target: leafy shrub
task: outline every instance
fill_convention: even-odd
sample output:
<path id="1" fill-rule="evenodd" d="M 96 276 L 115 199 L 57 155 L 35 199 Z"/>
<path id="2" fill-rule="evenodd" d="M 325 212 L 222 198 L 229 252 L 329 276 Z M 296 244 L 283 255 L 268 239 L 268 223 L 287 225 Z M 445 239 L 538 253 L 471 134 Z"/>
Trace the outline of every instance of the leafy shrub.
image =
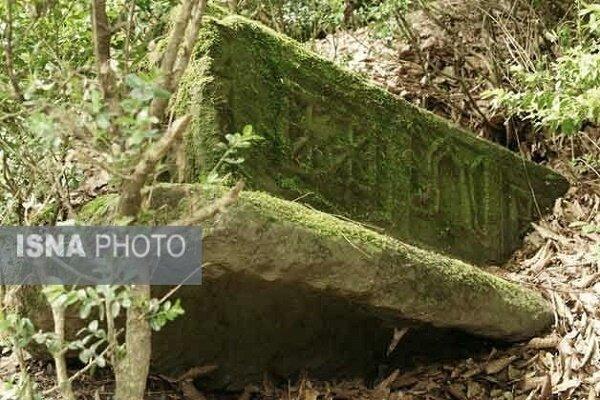
<path id="1" fill-rule="evenodd" d="M 242 14 L 260 21 L 289 36 L 301 41 L 313 39 L 325 33 L 333 32 L 343 24 L 345 7 L 345 0 L 251 0 L 242 4 L 242 9 L 239 10 Z"/>
<path id="2" fill-rule="evenodd" d="M 552 132 L 571 134 L 578 132 L 586 123 L 600 124 L 600 42 L 600 4 L 585 5 L 579 13 L 579 19 L 576 24 L 562 26 L 557 33 L 549 33 L 550 39 L 557 44 L 559 56 L 553 60 L 544 60 L 539 62 L 535 70 L 529 70 L 521 64 L 512 68 L 516 90 L 496 89 L 487 93 L 492 98 L 495 108 L 505 108 L 510 114 L 524 116 L 540 126 L 547 128 Z"/>
<path id="3" fill-rule="evenodd" d="M 402 35 L 406 34 L 407 25 L 404 16 L 414 4 L 417 1 L 409 0 L 382 0 L 384 1 L 365 2 L 358 8 L 357 13 L 361 24 L 368 24 L 369 26 L 377 36 L 392 39 L 398 32 Z"/>

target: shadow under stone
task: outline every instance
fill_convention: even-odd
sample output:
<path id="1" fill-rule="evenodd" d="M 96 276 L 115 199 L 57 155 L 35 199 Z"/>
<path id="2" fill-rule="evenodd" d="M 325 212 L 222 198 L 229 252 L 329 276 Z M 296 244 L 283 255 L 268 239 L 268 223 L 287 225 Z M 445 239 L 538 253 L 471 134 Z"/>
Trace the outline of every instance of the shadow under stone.
<path id="1" fill-rule="evenodd" d="M 473 356 L 475 352 L 489 349 L 491 342 L 452 330 L 435 328 L 400 319 L 384 318 L 377 312 L 342 298 L 311 290 L 296 283 L 269 282 L 241 273 L 227 273 L 216 278 L 208 279 L 200 286 L 182 287 L 174 296 L 180 299 L 186 313 L 153 336 L 153 370 L 175 377 L 191 368 L 208 365 L 218 365 L 217 371 L 201 378 L 201 384 L 203 389 L 240 390 L 247 384 L 261 382 L 266 375 L 276 383 L 286 383 L 303 375 L 319 380 L 364 379 L 367 383 L 375 381 L 380 375 L 396 368 L 409 368 L 419 364 L 457 357 Z M 385 355 L 393 336 L 394 327 L 411 326 L 390 357 Z M 156 292 L 166 292 L 169 288 L 155 288 Z"/>

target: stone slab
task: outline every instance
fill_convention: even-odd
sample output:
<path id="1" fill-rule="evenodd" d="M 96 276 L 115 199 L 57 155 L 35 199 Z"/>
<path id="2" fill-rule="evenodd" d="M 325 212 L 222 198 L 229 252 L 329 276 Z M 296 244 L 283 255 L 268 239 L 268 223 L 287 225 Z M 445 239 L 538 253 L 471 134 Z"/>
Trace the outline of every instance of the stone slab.
<path id="1" fill-rule="evenodd" d="M 507 150 L 473 135 L 432 114 L 396 97 L 308 51 L 301 45 L 259 24 L 237 16 L 230 16 L 220 20 L 209 19 L 204 26 L 195 57 L 185 78 L 176 108 L 179 113 L 190 113 L 195 117 L 188 140 L 187 181 L 194 182 L 211 170 L 220 156 L 214 149 L 216 143 L 224 140 L 224 135 L 238 131 L 248 124 L 267 140 L 246 153 L 244 163 L 233 172 L 244 177 L 249 187 L 289 199 L 297 198 L 319 209 L 383 228 L 386 233 L 404 241 L 476 263 L 498 263 L 506 260 L 519 245 L 523 234 L 568 188 L 568 182 L 556 172 L 527 161 Z"/>

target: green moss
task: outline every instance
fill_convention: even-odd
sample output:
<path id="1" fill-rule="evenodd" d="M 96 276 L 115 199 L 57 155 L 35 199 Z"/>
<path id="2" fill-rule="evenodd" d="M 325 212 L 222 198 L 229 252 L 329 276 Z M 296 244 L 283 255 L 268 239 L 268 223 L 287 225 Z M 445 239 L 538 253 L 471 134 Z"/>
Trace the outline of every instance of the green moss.
<path id="1" fill-rule="evenodd" d="M 205 16 L 209 16 L 215 18 L 223 18 L 231 14 L 229 10 L 228 9 L 217 4 L 216 5 L 214 1 L 210 1 L 206 4 L 205 15 Z"/>
<path id="2" fill-rule="evenodd" d="M 84 205 L 80 210 L 78 214 L 78 220 L 85 223 L 92 224 L 99 224 L 103 222 L 107 222 L 112 219 L 112 215 L 118 203 L 118 195 L 114 194 L 109 194 L 98 197 Z"/>
<path id="3" fill-rule="evenodd" d="M 477 290 L 491 285 L 511 298 L 517 304 L 523 305 L 529 303 L 540 308 L 544 303 L 540 297 L 522 296 L 512 296 L 511 292 L 520 292 L 517 286 L 504 280 L 482 272 L 476 268 L 457 260 L 448 259 L 437 254 L 408 245 L 388 236 L 373 231 L 355 222 L 345 221 L 331 215 L 308 208 L 300 204 L 279 199 L 262 192 L 243 192 L 239 207 L 251 207 L 257 213 L 275 221 L 290 223 L 297 227 L 302 227 L 325 237 L 346 240 L 367 253 L 393 252 L 399 265 L 418 265 L 424 277 L 431 280 L 435 276 L 443 276 L 436 289 L 441 292 L 445 292 L 452 284 L 470 282 L 471 290 Z M 431 298 L 445 298 L 435 294 L 431 292 Z"/>
<path id="4" fill-rule="evenodd" d="M 220 155 L 214 149 L 227 133 L 238 131 L 247 123 L 268 140 L 250 150 L 237 174 L 244 178 L 251 188 L 265 191 L 287 199 L 299 198 L 317 208 L 384 228 L 388 233 L 411 243 L 477 262 L 503 261 L 519 244 L 521 235 L 540 211 L 546 211 L 568 186 L 564 178 L 547 169 L 522 160 L 507 150 L 478 138 L 431 114 L 393 96 L 359 76 L 343 70 L 310 52 L 297 43 L 261 25 L 238 16 L 230 16 L 220 20 L 212 19 L 204 25 L 194 59 L 183 83 L 181 95 L 175 106 L 178 113 L 190 113 L 195 117 L 187 140 L 188 180 L 194 182 L 211 170 Z"/>
<path id="5" fill-rule="evenodd" d="M 58 205 L 54 202 L 53 202 L 45 206 L 34 215 L 30 222 L 32 226 L 50 225 L 54 225 L 56 221 L 57 217 L 58 209 Z"/>
<path id="6" fill-rule="evenodd" d="M 466 327 L 471 322 L 473 308 L 468 306 L 475 298 L 486 299 L 495 324 L 501 325 L 506 322 L 497 316 L 506 315 L 507 308 L 519 313 L 528 309 L 527 315 L 522 314 L 519 324 L 528 324 L 525 320 L 529 318 L 541 327 L 549 320 L 548 306 L 542 297 L 505 280 L 482 271 L 468 264 L 408 245 L 388 236 L 380 234 L 356 223 L 342 220 L 333 216 L 308 208 L 300 204 L 278 199 L 262 192 L 244 192 L 237 207 L 247 210 L 242 215 L 259 214 L 278 224 L 291 225 L 296 229 L 305 229 L 320 237 L 335 241 L 347 242 L 348 251 L 354 249 L 373 260 L 370 268 L 378 269 L 377 278 L 386 283 L 375 301 L 382 306 L 392 309 L 397 307 L 410 316 L 418 315 L 435 324 L 445 319 L 443 312 L 448 313 L 448 303 L 454 303 L 461 310 L 452 310 L 455 327 L 464 322 Z M 357 288 L 366 285 L 364 274 L 359 274 L 351 285 Z M 322 284 L 336 286 L 335 282 Z M 340 278 L 335 274 L 334 279 Z"/>

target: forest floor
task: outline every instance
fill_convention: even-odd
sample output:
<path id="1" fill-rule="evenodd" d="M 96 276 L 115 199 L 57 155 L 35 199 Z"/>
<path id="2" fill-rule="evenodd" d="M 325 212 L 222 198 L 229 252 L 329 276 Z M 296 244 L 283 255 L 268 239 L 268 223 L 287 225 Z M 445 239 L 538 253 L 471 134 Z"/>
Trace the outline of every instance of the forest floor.
<path id="1" fill-rule="evenodd" d="M 163 377 L 150 377 L 148 399 L 182 399 L 201 400 L 214 398 L 242 400 L 259 399 L 313 400 L 372 399 L 502 399 L 507 400 L 552 399 L 600 399 L 600 172 L 589 165 L 573 162 L 575 154 L 600 153 L 600 130 L 591 127 L 575 139 L 553 138 L 515 134 L 516 148 L 527 157 L 542 161 L 567 176 L 573 185 L 565 197 L 557 201 L 552 214 L 542 218 L 525 239 L 523 246 L 506 265 L 487 267 L 493 272 L 541 291 L 554 306 L 555 320 L 552 329 L 546 336 L 470 358 L 430 364 L 408 371 L 394 371 L 374 387 L 367 387 L 361 382 L 319 382 L 306 379 L 278 388 L 266 381 L 261 387 L 249 387 L 243 393 L 225 395 L 199 392 L 188 384 L 181 384 Z M 392 45 L 364 30 L 337 33 L 315 43 L 317 51 L 355 71 L 362 73 L 394 94 L 413 102 L 474 131 L 481 136 L 509 145 L 512 139 L 503 133 L 503 119 L 493 114 L 489 103 L 482 94 L 490 85 L 488 78 L 489 66 L 485 59 L 489 40 L 465 17 L 461 34 L 469 51 L 468 60 L 457 66 L 454 53 L 449 51 L 447 35 L 427 18 L 417 16 L 411 22 L 418 33 L 419 45 L 399 42 Z M 107 376 L 100 374 L 93 378 L 86 377 L 75 386 L 82 399 L 104 399 L 110 394 L 112 383 Z M 51 366 L 39 363 L 34 366 L 36 380 L 42 388 L 53 387 Z M 17 368 L 9 357 L 0 360 L 0 375 L 12 374 Z M 433 68 L 422 68 L 423 56 Z M 464 80 L 470 83 L 465 91 Z"/>

